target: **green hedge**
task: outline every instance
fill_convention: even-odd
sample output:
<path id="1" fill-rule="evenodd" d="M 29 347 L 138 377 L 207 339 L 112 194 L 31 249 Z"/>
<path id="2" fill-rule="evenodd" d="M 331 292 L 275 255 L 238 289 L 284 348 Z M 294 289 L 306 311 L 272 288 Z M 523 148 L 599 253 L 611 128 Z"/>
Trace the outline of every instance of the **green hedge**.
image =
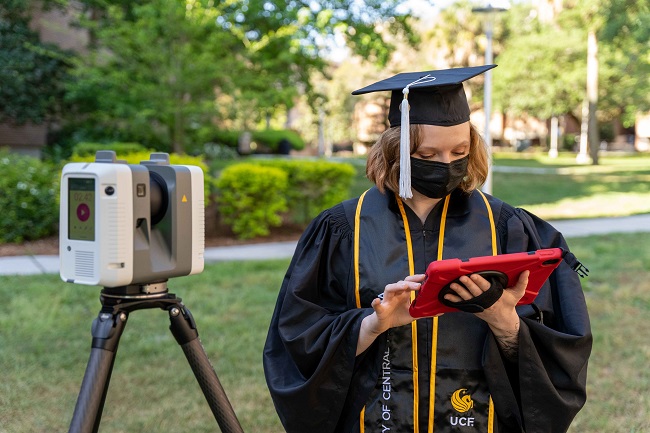
<path id="1" fill-rule="evenodd" d="M 280 168 L 288 174 L 289 187 L 287 193 L 287 198 L 290 214 L 294 222 L 301 224 L 308 222 L 315 217 L 322 211 L 350 197 L 350 190 L 356 171 L 351 164 L 319 160 L 297 160 L 273 159 L 271 160 L 261 160 L 256 163 L 263 165 Z"/>
<path id="2" fill-rule="evenodd" d="M 73 146 L 73 157 L 94 157 L 97 151 L 102 150 L 111 150 L 115 151 L 117 155 L 141 152 L 145 152 L 149 149 L 139 143 L 125 142 L 99 143 L 95 142 L 79 142 Z"/>
<path id="3" fill-rule="evenodd" d="M 283 140 L 287 140 L 290 144 L 292 149 L 297 150 L 301 150 L 305 148 L 305 143 L 302 137 L 296 132 L 292 130 L 277 129 L 266 129 L 262 130 L 250 131 L 251 137 L 251 141 L 257 143 L 259 147 L 268 149 L 269 151 L 276 152 L 280 149 L 280 144 Z M 202 130 L 200 134 L 200 141 L 207 143 L 214 143 L 224 145 L 238 150 L 240 136 L 245 132 L 244 131 L 228 130 Z"/>
<path id="4" fill-rule="evenodd" d="M 0 149 L 0 207 L 2 214 L 0 221 L 0 242 L 4 243 L 38 239 L 56 234 L 58 227 L 59 211 L 58 207 L 60 174 L 57 167 L 42 162 L 36 158 L 11 153 L 5 149 Z"/>
<path id="5" fill-rule="evenodd" d="M 280 226 L 282 222 L 281 213 L 287 210 L 285 196 L 288 185 L 286 172 L 277 168 L 260 166 L 255 164 L 243 163 L 232 165 L 223 170 L 216 182 L 219 193 L 217 199 L 219 206 L 219 211 L 224 223 L 228 224 L 232 230 L 239 238 L 244 239 L 268 235 L 272 226 Z"/>
<path id="6" fill-rule="evenodd" d="M 304 149 L 305 145 L 304 141 L 300 135 L 296 132 L 291 130 L 273 130 L 269 129 L 267 130 L 261 130 L 252 132 L 252 140 L 265 146 L 275 152 L 279 150 L 280 144 L 283 140 L 287 140 L 290 144 L 292 149 L 296 150 L 300 150 Z"/>
<path id="7" fill-rule="evenodd" d="M 211 133 L 210 137 L 207 141 L 225 145 L 232 148 L 237 149 L 239 137 L 241 133 L 240 131 L 224 130 L 216 130 Z"/>
<path id="8" fill-rule="evenodd" d="M 315 217 L 322 211 L 348 198 L 355 173 L 354 167 L 350 164 L 325 161 L 271 159 L 232 164 L 223 170 L 217 180 L 219 213 L 223 216 L 223 222 L 229 225 L 235 234 L 242 238 L 268 235 L 269 227 L 280 225 L 282 221 L 282 213 L 296 223 L 305 224 Z"/>

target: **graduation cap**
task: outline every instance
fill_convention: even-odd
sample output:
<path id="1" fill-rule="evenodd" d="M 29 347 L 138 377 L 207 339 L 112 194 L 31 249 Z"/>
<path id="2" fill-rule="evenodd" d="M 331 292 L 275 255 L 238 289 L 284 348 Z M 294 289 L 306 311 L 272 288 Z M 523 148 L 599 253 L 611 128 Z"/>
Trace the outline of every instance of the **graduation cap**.
<path id="1" fill-rule="evenodd" d="M 358 90 L 351 93 L 357 95 L 381 91 L 392 91 L 388 119 L 391 127 L 401 126 L 400 151 L 400 190 L 399 195 L 404 198 L 412 198 L 410 183 L 410 124 L 423 124 L 443 126 L 451 126 L 460 124 L 470 120 L 470 111 L 462 83 L 497 66 L 495 65 L 485 65 L 481 66 L 433 71 L 401 73 Z"/>

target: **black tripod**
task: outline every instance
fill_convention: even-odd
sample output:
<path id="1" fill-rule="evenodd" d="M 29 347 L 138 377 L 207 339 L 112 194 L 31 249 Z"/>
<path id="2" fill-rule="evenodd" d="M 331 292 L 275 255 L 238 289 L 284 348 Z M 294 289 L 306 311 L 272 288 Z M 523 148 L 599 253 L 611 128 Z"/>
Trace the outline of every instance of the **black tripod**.
<path id="1" fill-rule="evenodd" d="M 167 291 L 167 281 L 158 283 L 145 284 L 103 289 L 100 297 L 102 308 L 92 325 L 92 348 L 71 423 L 69 433 L 94 433 L 98 431 L 120 337 L 124 330 L 130 312 L 141 309 L 160 308 L 168 311 L 170 318 L 170 329 L 176 340 L 183 350 L 216 420 L 223 433 L 244 433 L 199 339 L 195 322 L 190 312 L 180 299 Z"/>

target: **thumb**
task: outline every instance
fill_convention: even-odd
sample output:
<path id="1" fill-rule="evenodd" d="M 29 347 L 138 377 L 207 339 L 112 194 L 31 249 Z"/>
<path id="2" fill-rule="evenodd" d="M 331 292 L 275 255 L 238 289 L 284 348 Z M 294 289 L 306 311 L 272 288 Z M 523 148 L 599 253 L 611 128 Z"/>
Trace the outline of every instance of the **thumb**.
<path id="1" fill-rule="evenodd" d="M 525 271 L 521 273 L 519 277 L 517 282 L 513 288 L 516 292 L 521 293 L 523 297 L 523 294 L 528 284 L 528 279 L 530 274 L 530 270 L 525 270 Z"/>

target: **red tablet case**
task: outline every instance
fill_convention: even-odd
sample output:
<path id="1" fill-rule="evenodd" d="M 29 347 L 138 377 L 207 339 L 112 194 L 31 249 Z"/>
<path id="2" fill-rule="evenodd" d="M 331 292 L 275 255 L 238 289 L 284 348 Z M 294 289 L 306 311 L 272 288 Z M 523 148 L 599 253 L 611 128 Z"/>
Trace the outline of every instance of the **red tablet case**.
<path id="1" fill-rule="evenodd" d="M 465 260 L 457 259 L 448 259 L 431 262 L 426 271 L 427 277 L 409 309 L 411 316 L 417 318 L 434 316 L 446 312 L 459 311 L 458 309 L 445 305 L 438 300 L 438 294 L 444 286 L 463 275 L 468 275 L 483 271 L 495 271 L 504 273 L 508 279 L 507 288 L 514 286 L 523 270 L 530 270 L 528 284 L 524 295 L 517 305 L 529 304 L 533 302 L 542 286 L 561 261 L 564 255 L 564 250 L 560 248 L 550 248 L 535 251 L 488 256 L 476 257 Z"/>

